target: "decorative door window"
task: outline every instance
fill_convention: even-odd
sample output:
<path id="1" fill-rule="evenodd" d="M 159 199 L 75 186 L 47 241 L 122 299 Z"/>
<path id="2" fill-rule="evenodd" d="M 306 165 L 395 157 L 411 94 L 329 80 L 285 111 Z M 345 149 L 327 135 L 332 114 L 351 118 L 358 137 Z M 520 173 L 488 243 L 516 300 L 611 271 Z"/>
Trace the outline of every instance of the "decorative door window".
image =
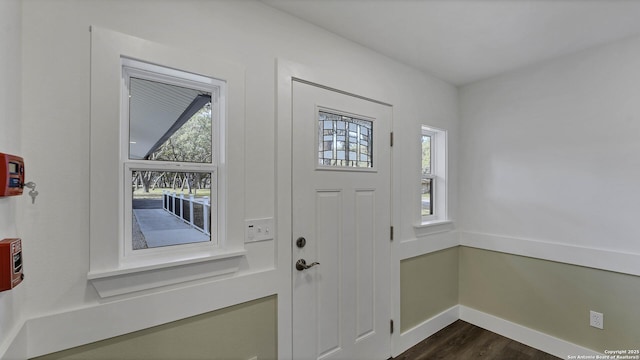
<path id="1" fill-rule="evenodd" d="M 319 111 L 318 115 L 319 143 L 318 156 L 319 166 L 343 167 L 373 168 L 373 121 L 353 117 L 324 111 Z"/>

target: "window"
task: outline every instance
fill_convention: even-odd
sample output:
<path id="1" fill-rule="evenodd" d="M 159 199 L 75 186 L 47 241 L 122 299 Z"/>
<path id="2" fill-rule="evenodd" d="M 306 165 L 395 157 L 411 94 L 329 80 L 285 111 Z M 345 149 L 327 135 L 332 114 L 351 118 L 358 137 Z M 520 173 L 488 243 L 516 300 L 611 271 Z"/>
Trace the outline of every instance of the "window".
<path id="1" fill-rule="evenodd" d="M 319 141 L 318 158 L 320 166 L 354 167 L 373 168 L 373 121 L 369 120 L 355 118 L 350 116 L 342 115 L 321 110 L 318 113 L 318 121 Z"/>
<path id="2" fill-rule="evenodd" d="M 420 219 L 422 224 L 429 223 L 435 221 L 442 221 L 447 220 L 446 205 L 446 131 L 423 125 L 421 133 L 421 167 L 420 190 Z"/>
<path id="3" fill-rule="evenodd" d="M 87 276 L 102 298 L 201 279 L 224 276 L 239 271 L 241 261 L 246 254 L 243 235 L 244 195 L 244 69 L 236 64 L 219 59 L 211 49 L 192 50 L 172 47 L 97 27 L 91 27 L 91 88 L 89 242 L 89 272 Z M 145 218 L 144 203 L 158 212 L 164 212 L 166 221 L 152 221 L 153 217 Z M 228 201 L 228 194 L 233 194 L 233 201 Z"/>
<path id="4" fill-rule="evenodd" d="M 219 209 L 217 200 L 218 152 L 219 121 L 224 115 L 220 100 L 224 97 L 225 83 L 218 80 L 128 59 L 122 59 L 123 79 L 121 133 L 122 163 L 124 167 L 125 235 L 124 242 L 125 256 L 144 252 L 150 249 L 189 244 L 196 244 L 216 246 L 218 237 L 217 216 Z"/>
<path id="5" fill-rule="evenodd" d="M 424 128 L 423 128 L 422 133 L 421 144 L 422 152 L 421 156 L 422 160 L 421 172 L 422 176 L 421 181 L 421 192 L 422 196 L 421 201 L 421 215 L 423 219 L 432 215 L 434 215 L 433 208 L 433 194 L 434 182 L 433 161 L 432 157 L 433 151 L 433 140 L 435 137 L 435 133 Z"/>

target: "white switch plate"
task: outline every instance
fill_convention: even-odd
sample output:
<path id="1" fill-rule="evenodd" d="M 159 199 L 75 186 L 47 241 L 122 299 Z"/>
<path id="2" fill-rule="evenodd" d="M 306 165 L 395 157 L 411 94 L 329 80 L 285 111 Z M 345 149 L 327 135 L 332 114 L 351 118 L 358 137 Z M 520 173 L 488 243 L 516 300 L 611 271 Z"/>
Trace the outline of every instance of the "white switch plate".
<path id="1" fill-rule="evenodd" d="M 273 218 L 264 218 L 262 219 L 257 219 L 245 220 L 245 243 L 252 242 L 269 240 L 274 239 L 274 233 Z"/>

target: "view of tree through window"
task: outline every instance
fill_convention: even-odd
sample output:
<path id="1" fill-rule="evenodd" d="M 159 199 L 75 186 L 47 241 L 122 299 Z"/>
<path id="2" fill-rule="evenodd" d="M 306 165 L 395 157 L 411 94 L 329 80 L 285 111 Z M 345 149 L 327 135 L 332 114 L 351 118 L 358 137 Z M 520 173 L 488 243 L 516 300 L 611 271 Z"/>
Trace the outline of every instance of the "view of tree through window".
<path id="1" fill-rule="evenodd" d="M 212 157 L 211 138 L 211 104 L 209 102 L 172 135 L 155 151 L 149 156 L 148 160 L 205 163 L 211 162 Z M 143 193 L 149 193 L 150 187 L 157 188 L 160 179 L 163 185 L 169 185 L 172 190 L 178 189 L 182 190 L 186 189 L 188 194 L 194 193 L 205 184 L 199 183 L 200 175 L 193 173 L 189 176 L 180 177 L 175 173 L 147 171 L 138 171 L 133 180 L 135 185 L 140 187 Z M 168 184 L 167 179 L 172 179 Z"/>
<path id="2" fill-rule="evenodd" d="M 149 160 L 158 160 L 184 162 L 210 163 L 212 158 L 212 144 L 211 137 L 212 135 L 211 106 L 210 102 L 203 107 L 172 135 L 155 151 L 149 156 Z"/>
<path id="3" fill-rule="evenodd" d="M 134 250 L 187 243 L 209 241 L 212 229 L 211 224 L 212 211 L 211 206 L 211 200 L 212 178 L 211 173 L 191 172 L 133 171 L 133 188 L 132 211 L 133 215 L 132 240 Z M 142 183 L 144 177 L 148 178 L 149 187 L 145 189 Z"/>
<path id="4" fill-rule="evenodd" d="M 431 152 L 432 154 L 432 135 L 428 134 L 422 134 L 422 170 L 421 191 L 422 195 L 421 202 L 421 216 L 428 216 L 433 214 L 433 184 L 432 161 Z"/>
<path id="5" fill-rule="evenodd" d="M 211 241 L 212 221 L 212 203 L 215 198 L 214 170 L 198 170 L 198 164 L 213 165 L 212 98 L 211 93 L 199 90 L 131 76 L 129 90 L 129 160 L 160 164 L 155 168 L 144 167 L 136 169 L 135 165 L 131 165 L 132 211 L 132 250 L 207 241 Z"/>

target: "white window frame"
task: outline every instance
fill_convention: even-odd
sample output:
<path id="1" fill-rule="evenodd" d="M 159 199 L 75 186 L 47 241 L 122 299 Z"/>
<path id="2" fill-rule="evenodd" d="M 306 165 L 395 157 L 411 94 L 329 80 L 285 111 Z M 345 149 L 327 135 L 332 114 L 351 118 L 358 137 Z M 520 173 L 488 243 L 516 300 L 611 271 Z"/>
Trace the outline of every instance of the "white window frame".
<path id="1" fill-rule="evenodd" d="M 426 176 L 422 174 L 422 165 L 420 173 L 421 177 L 421 183 L 423 178 L 431 179 L 431 194 L 430 198 L 431 208 L 431 215 L 422 215 L 422 203 L 421 206 L 421 223 L 432 221 L 437 218 L 436 216 L 437 212 L 435 204 L 436 190 L 437 188 L 435 171 L 436 157 L 437 152 L 435 144 L 436 140 L 436 133 L 423 126 L 422 129 L 422 137 L 426 136 L 430 137 L 430 158 L 430 173 Z M 421 164 L 422 162 L 422 153 L 421 151 Z M 421 193 L 421 202 L 422 200 L 422 190 Z"/>
<path id="2" fill-rule="evenodd" d="M 431 137 L 431 175 L 428 177 L 432 179 L 432 193 L 431 200 L 432 214 L 426 216 L 422 216 L 422 193 L 421 189 L 422 175 L 422 147 L 420 144 L 419 169 L 420 176 L 418 182 L 419 186 L 418 197 L 418 219 L 417 226 L 427 226 L 449 221 L 447 210 L 447 131 L 445 130 L 426 125 L 422 125 L 419 140 L 422 141 L 422 136 L 427 135 Z"/>
<path id="3" fill-rule="evenodd" d="M 177 252 L 197 254 L 203 252 L 211 252 L 221 245 L 218 239 L 224 239 L 224 226 L 217 226 L 225 222 L 218 219 L 225 213 L 225 204 L 218 201 L 218 193 L 225 193 L 224 182 L 218 182 L 218 163 L 225 160 L 221 158 L 221 144 L 224 137 L 226 85 L 225 81 L 173 69 L 132 59 L 122 58 L 122 79 L 121 100 L 120 145 L 121 165 L 124 169 L 121 197 L 123 201 L 124 226 L 122 263 L 138 262 L 142 259 L 162 257 L 166 258 Z M 212 99 L 212 159 L 210 163 L 195 163 L 129 159 L 130 123 L 129 115 L 130 87 L 130 81 L 132 77 L 211 93 Z M 133 250 L 132 239 L 132 194 L 130 190 L 132 170 L 146 170 L 188 172 L 202 172 L 211 174 L 211 194 L 210 201 L 212 205 L 211 228 L 211 241 L 135 250 Z"/>

